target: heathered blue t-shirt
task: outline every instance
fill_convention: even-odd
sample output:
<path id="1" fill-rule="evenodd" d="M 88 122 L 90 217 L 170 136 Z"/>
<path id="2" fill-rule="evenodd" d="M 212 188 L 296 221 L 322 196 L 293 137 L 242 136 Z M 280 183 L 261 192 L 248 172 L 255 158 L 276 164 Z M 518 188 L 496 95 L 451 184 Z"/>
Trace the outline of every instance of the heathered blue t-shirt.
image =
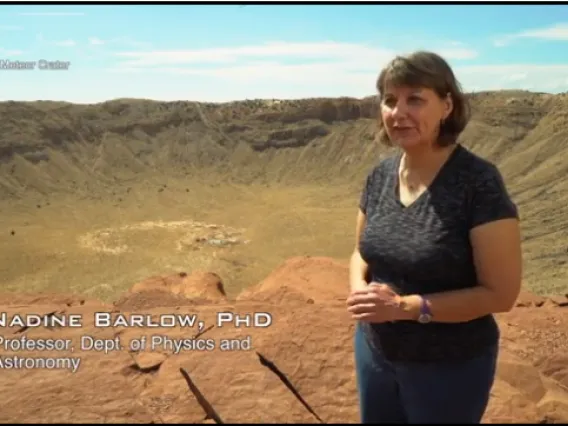
<path id="1" fill-rule="evenodd" d="M 400 295 L 432 293 L 478 286 L 469 235 L 470 230 L 475 226 L 505 218 L 518 218 L 517 208 L 511 200 L 499 170 L 491 163 L 458 144 L 427 190 L 407 208 L 401 203 L 398 196 L 398 167 L 403 154 L 399 153 L 384 160 L 368 174 L 360 201 L 360 208 L 366 215 L 366 225 L 361 236 L 360 251 L 363 259 L 368 263 L 370 280 L 390 284 Z M 389 359 L 421 362 L 466 359 L 474 356 L 488 346 L 498 342 L 499 331 L 493 316 L 488 315 L 465 323 L 435 323 L 423 324 L 413 321 L 399 321 L 391 323 L 373 324 L 368 328 L 372 339 Z"/>

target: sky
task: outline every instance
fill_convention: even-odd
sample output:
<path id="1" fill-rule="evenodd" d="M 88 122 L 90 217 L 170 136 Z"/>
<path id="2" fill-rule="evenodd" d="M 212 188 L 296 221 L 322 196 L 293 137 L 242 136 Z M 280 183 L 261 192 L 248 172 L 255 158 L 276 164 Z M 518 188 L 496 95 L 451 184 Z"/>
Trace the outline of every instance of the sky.
<path id="1" fill-rule="evenodd" d="M 248 99 L 282 99 L 349 96 L 358 98 L 374 95 L 376 79 L 382 67 L 397 55 L 425 49 L 441 54 L 451 65 L 465 91 L 516 89 L 555 93 L 568 91 L 568 5 L 214 5 L 23 5 L 0 7 L 0 67 L 16 61 L 35 63 L 35 67 L 27 70 L 0 69 L 0 100 L 58 100 L 79 103 L 96 103 L 118 98 L 141 98 L 170 101 L 177 100 L 220 102 Z M 47 62 L 60 65 L 60 69 L 43 69 Z"/>

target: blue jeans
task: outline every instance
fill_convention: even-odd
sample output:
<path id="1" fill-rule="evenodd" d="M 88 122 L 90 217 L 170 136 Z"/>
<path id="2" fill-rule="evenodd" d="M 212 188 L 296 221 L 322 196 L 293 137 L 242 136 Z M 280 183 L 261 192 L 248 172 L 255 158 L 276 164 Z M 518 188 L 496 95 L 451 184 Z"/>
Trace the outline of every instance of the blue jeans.
<path id="1" fill-rule="evenodd" d="M 370 343 L 362 328 L 357 324 L 355 335 L 355 363 L 360 405 L 361 423 L 480 423 L 486 409 L 494 379 L 498 350 L 498 344 L 477 357 L 460 363 L 415 363 L 393 362 L 386 360 L 378 348 Z"/>

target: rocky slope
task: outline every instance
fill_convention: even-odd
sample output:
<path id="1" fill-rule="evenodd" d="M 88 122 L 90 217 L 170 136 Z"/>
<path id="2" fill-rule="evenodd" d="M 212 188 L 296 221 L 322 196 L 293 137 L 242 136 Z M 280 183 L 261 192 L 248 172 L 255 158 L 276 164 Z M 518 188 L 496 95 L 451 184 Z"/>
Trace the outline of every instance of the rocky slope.
<path id="1" fill-rule="evenodd" d="M 5 102 L 0 104 L 0 113 L 3 118 L 0 124 L 0 197 L 23 196 L 27 193 L 95 188 L 102 183 L 112 185 L 143 173 L 174 174 L 188 177 L 206 171 L 220 179 L 229 178 L 235 181 L 321 181 L 359 179 L 385 150 L 374 143 L 376 109 L 375 98 L 363 99 L 309 99 L 294 101 L 248 101 L 220 104 L 207 104 L 191 102 L 161 102 L 122 99 L 94 105 L 78 105 L 48 102 L 25 103 Z M 516 192 L 526 191 L 566 171 L 566 163 L 559 160 L 566 149 L 563 143 L 568 124 L 568 96 L 504 91 L 472 94 L 473 119 L 462 137 L 462 142 L 502 166 L 507 177 L 515 183 Z"/>
<path id="2" fill-rule="evenodd" d="M 9 211 L 13 205 L 26 205 L 38 215 L 38 209 L 64 196 L 66 205 L 74 205 L 74 198 L 90 201 L 107 200 L 117 207 L 134 192 L 145 209 L 155 201 L 148 196 L 179 183 L 180 193 L 160 202 L 167 211 L 178 200 L 183 203 L 196 185 L 224 188 L 217 198 L 222 201 L 246 190 L 246 185 L 264 186 L 276 194 L 286 192 L 275 189 L 311 186 L 309 194 L 315 205 L 327 208 L 348 197 L 355 206 L 365 174 L 387 151 L 374 141 L 376 109 L 374 97 L 363 99 L 308 99 L 293 101 L 261 100 L 216 104 L 188 102 L 162 102 L 122 99 L 94 105 L 77 105 L 49 102 L 0 102 L 0 205 L 12 218 L 23 210 Z M 520 208 L 529 286 L 542 293 L 568 290 L 568 258 L 566 242 L 568 238 L 568 164 L 564 159 L 568 156 L 568 94 L 553 95 L 515 91 L 480 92 L 470 96 L 474 116 L 460 139 L 463 144 L 497 164 L 504 175 L 512 195 Z M 340 186 L 350 187 L 342 196 L 329 190 Z M 329 226 L 339 230 L 346 218 Z M 202 203 L 199 209 L 212 209 L 211 203 Z M 129 216 L 124 209 L 120 217 Z"/>

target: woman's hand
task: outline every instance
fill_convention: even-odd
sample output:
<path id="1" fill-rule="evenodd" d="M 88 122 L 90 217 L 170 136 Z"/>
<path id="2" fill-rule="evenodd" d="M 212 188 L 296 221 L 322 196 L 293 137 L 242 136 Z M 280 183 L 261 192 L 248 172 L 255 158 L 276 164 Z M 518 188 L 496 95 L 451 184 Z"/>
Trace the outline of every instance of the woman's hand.
<path id="1" fill-rule="evenodd" d="M 348 311 L 351 313 L 354 320 L 377 323 L 387 322 L 397 320 L 400 315 L 400 307 L 399 309 L 400 296 L 393 291 L 390 287 L 384 284 L 376 283 L 372 283 L 364 290 L 357 290 L 351 293 L 347 300 Z"/>

